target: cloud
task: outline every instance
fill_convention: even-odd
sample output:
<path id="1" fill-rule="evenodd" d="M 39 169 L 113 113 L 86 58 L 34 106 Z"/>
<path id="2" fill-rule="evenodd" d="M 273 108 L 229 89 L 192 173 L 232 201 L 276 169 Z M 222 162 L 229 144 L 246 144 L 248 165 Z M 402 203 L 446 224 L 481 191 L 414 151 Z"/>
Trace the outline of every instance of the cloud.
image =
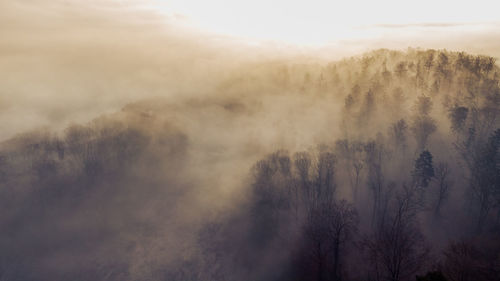
<path id="1" fill-rule="evenodd" d="M 471 25 L 468 23 L 415 23 L 413 24 L 379 24 L 373 25 L 374 27 L 387 28 L 402 28 L 417 27 L 430 28 L 451 27 L 457 27 L 467 25 Z"/>

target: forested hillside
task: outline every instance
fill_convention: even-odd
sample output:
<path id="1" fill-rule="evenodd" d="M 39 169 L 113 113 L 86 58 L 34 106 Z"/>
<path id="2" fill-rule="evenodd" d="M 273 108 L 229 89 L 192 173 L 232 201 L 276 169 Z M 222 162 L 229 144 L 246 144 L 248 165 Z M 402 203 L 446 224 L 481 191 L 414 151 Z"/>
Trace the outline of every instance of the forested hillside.
<path id="1" fill-rule="evenodd" d="M 381 49 L 363 55 L 332 62 L 302 59 L 244 63 L 197 97 L 145 99 L 125 106 L 121 111 L 101 116 L 86 124 L 74 124 L 61 131 L 42 128 L 19 135 L 0 143 L 0 280 L 177 280 L 182 281 L 195 280 L 392 280 L 500 280 L 500 70 L 493 58 L 443 50 L 409 49 L 403 52 Z"/>

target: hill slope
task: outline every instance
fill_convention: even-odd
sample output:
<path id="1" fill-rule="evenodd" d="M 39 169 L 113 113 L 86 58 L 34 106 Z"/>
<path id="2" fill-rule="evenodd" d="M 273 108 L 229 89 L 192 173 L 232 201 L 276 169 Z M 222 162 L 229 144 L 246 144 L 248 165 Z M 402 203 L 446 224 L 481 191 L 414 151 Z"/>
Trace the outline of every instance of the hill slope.
<path id="1" fill-rule="evenodd" d="M 87 124 L 69 126 L 64 132 L 40 130 L 16 136 L 0 144 L 0 276 L 6 280 L 296 280 L 334 270 L 333 278 L 360 279 L 388 274 L 379 267 L 385 265 L 382 257 L 396 242 L 380 247 L 388 222 L 397 222 L 395 213 L 403 197 L 412 203 L 415 197 L 406 197 L 413 187 L 423 191 L 419 207 L 407 213 L 408 228 L 401 228 L 397 235 L 419 234 L 404 238 L 411 242 L 404 260 L 422 258 L 428 245 L 434 245 L 434 260 L 402 265 L 400 281 L 430 269 L 442 257 L 441 250 L 456 251 L 450 241 L 459 240 L 478 253 L 468 258 L 474 259 L 483 280 L 493 280 L 498 265 L 485 265 L 486 261 L 498 259 L 498 250 L 500 191 L 498 181 L 500 110 L 500 71 L 493 58 L 446 51 L 410 49 L 406 52 L 379 50 L 337 62 L 277 61 L 244 65 L 221 82 L 213 92 L 209 90 L 198 98 L 144 100 L 127 105 L 119 112 L 102 116 Z M 314 186 L 328 194 L 328 214 L 353 214 L 351 239 L 343 240 L 340 252 L 310 253 L 308 227 L 329 224 L 310 209 L 306 199 L 289 195 Z M 443 270 L 451 279 L 456 260 L 445 259 Z M 319 240 L 330 248 L 331 234 Z M 318 270 L 316 261 L 325 261 L 325 268 Z M 359 263 L 367 254 L 371 262 Z"/>

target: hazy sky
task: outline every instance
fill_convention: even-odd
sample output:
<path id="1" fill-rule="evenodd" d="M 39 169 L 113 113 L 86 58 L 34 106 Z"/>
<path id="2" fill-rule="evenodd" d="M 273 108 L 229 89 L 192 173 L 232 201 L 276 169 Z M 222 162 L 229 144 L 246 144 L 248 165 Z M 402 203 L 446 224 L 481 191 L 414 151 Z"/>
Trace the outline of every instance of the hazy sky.
<path id="1" fill-rule="evenodd" d="M 241 37 L 249 39 L 283 41 L 288 43 L 308 45 L 318 45 L 335 42 L 339 40 L 368 38 L 379 37 L 387 34 L 387 28 L 413 27 L 414 30 L 406 32 L 416 32 L 424 30 L 436 30 L 440 28 L 457 28 L 463 31 L 480 31 L 486 28 L 492 28 L 490 24 L 500 22 L 500 18 L 497 1 L 485 0 L 474 1 L 428 0 L 411 1 L 403 0 L 385 0 L 371 1 L 361 0 L 339 1 L 311 0 L 307 1 L 273 0 L 255 0 L 251 1 L 237 0 L 217 0 L 209 1 L 187 0 L 153 0 L 152 6 L 169 15 L 173 15 L 189 24 L 206 31 Z"/>

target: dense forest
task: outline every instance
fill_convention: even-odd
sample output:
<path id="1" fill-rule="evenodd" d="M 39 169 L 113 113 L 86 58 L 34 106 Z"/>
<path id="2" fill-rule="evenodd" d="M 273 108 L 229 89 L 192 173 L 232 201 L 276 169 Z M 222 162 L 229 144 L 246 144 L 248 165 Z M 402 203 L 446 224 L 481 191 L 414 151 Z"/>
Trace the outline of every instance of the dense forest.
<path id="1" fill-rule="evenodd" d="M 268 280 L 326 281 L 353 280 L 395 281 L 414 280 L 455 281 L 500 280 L 500 69 L 492 57 L 442 50 L 409 49 L 405 51 L 379 50 L 333 62 L 282 59 L 245 63 L 225 75 L 213 90 L 198 96 L 181 99 L 147 98 L 127 105 L 120 111 L 103 115 L 85 124 L 74 124 L 62 130 L 43 128 L 19 134 L 0 143 L 0 280 L 18 281 L 25 280 L 177 280 L 181 281 Z"/>

